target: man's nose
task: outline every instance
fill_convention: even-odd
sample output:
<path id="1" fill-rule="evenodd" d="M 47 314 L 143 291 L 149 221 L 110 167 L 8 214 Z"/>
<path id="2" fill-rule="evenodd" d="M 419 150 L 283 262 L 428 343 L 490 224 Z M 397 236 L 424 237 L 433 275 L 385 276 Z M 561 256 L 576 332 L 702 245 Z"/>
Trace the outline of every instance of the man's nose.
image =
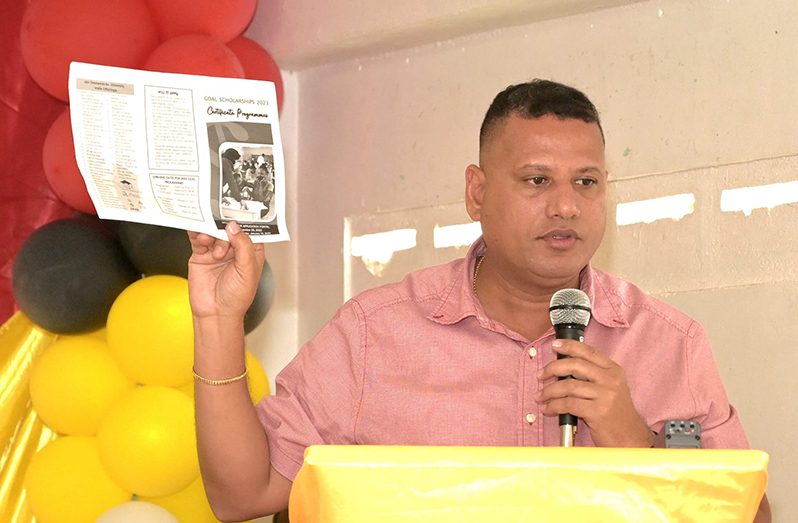
<path id="1" fill-rule="evenodd" d="M 578 195 L 574 187 L 570 184 L 558 184 L 550 188 L 547 203 L 547 215 L 551 218 L 557 218 L 570 219 L 579 216 Z"/>

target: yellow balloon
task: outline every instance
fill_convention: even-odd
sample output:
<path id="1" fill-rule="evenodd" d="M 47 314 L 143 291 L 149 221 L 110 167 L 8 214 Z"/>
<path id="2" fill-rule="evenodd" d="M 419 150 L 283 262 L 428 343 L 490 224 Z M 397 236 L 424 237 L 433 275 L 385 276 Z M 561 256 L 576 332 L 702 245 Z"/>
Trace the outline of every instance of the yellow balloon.
<path id="1" fill-rule="evenodd" d="M 107 332 L 105 326 L 90 332 L 86 333 L 89 336 L 91 336 L 101 340 L 107 342 Z"/>
<path id="2" fill-rule="evenodd" d="M 199 471 L 196 443 L 193 404 L 190 398 L 178 390 L 160 386 L 141 386 L 128 393 L 115 403 L 100 424 L 97 437 L 99 442 L 102 461 L 111 477 L 123 487 L 141 496 L 158 497 L 171 495 L 185 488 L 198 477 Z"/>
<path id="3" fill-rule="evenodd" d="M 190 382 L 192 378 L 191 370 L 193 361 L 193 326 L 188 294 L 188 284 L 186 279 L 177 276 L 157 275 L 141 279 L 128 286 L 116 299 L 109 312 L 107 323 L 108 344 L 124 372 L 135 381 L 142 384 L 178 387 Z"/>
<path id="4" fill-rule="evenodd" d="M 150 502 L 158 505 L 166 509 L 177 518 L 180 522 L 203 523 L 218 523 L 219 521 L 214 515 L 206 495 L 201 477 L 199 477 L 184 489 L 170 496 L 152 498 L 144 497 L 139 499 Z"/>
<path id="5" fill-rule="evenodd" d="M 131 494 L 113 481 L 105 471 L 100 459 L 97 438 L 92 437 L 65 436 L 53 441 L 32 457 L 25 479 L 25 489 L 30 508 L 39 523 L 81 523 L 92 522 L 106 510 L 120 503 L 130 500 Z"/>
<path id="6" fill-rule="evenodd" d="M 134 387 L 134 383 L 123 373 L 109 351 L 105 342 L 92 335 L 62 337 L 46 349 L 35 363 L 31 374 L 30 387 L 31 400 L 35 410 L 48 426 L 59 433 L 78 436 L 90 436 L 96 434 L 99 423 L 115 400 Z"/>
<path id="7" fill-rule="evenodd" d="M 262 366 L 252 353 L 246 352 L 246 364 L 248 371 L 247 379 L 250 396 L 254 404 L 259 403 L 262 398 L 270 394 L 270 385 L 269 380 Z"/>
<path id="8" fill-rule="evenodd" d="M 98 339 L 104 342 L 107 342 L 106 330 L 105 325 L 95 330 L 81 333 L 79 334 L 60 334 L 58 339 L 62 339 L 74 337 L 90 336 L 90 337 Z"/>
<path id="9" fill-rule="evenodd" d="M 192 402 L 194 399 L 194 382 L 192 381 L 188 383 L 175 388 L 185 394 L 192 399 Z"/>

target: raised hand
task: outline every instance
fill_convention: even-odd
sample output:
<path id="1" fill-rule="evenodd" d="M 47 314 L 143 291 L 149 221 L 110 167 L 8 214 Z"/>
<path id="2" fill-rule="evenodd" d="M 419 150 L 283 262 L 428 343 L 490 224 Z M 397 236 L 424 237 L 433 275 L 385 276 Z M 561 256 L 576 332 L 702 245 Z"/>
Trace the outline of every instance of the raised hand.
<path id="1" fill-rule="evenodd" d="M 254 245 L 246 233 L 242 232 L 237 222 L 228 222 L 226 229 L 229 241 L 220 240 L 205 234 L 193 232 L 188 233 L 192 249 L 192 255 L 189 260 L 189 284 L 190 302 L 193 314 L 197 318 L 212 316 L 224 316 L 243 319 L 244 315 L 254 299 L 265 258 L 263 244 Z"/>
<path id="2" fill-rule="evenodd" d="M 616 363 L 599 350 L 574 340 L 555 340 L 552 345 L 556 351 L 571 357 L 552 362 L 545 366 L 538 377 L 541 382 L 554 377 L 574 376 L 574 379 L 556 381 L 545 386 L 536 396 L 536 402 L 543 404 L 543 413 L 549 417 L 569 412 L 582 419 L 588 427 L 595 445 L 606 447 L 649 447 L 653 442 L 653 435 L 636 410 L 631 397 L 623 369 Z"/>

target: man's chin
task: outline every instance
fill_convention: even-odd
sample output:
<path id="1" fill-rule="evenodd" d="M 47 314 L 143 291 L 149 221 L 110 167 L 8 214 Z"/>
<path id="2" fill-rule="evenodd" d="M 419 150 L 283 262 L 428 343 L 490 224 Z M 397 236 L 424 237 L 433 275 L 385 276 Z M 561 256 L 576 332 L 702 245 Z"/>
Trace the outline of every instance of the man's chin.
<path id="1" fill-rule="evenodd" d="M 579 277 L 581 272 L 588 263 L 588 261 L 581 262 L 570 260 L 567 264 L 561 263 L 555 263 L 540 268 L 538 274 L 546 279 L 551 281 L 562 282 L 579 281 Z"/>

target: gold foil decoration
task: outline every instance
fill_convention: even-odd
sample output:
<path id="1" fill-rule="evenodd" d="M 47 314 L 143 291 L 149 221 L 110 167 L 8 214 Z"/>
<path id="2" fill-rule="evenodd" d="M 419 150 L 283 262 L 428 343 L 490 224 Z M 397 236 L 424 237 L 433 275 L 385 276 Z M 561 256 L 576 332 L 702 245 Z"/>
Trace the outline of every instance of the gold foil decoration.
<path id="1" fill-rule="evenodd" d="M 7 523 L 29 523 L 35 521 L 25 502 L 23 483 L 25 472 L 33 455 L 56 436 L 38 417 L 30 404 L 29 383 L 33 363 L 38 356 L 58 336 L 35 325 L 21 312 L 16 312 L 0 329 L 0 448 L 3 452 L 0 456 L 0 521 Z"/>

